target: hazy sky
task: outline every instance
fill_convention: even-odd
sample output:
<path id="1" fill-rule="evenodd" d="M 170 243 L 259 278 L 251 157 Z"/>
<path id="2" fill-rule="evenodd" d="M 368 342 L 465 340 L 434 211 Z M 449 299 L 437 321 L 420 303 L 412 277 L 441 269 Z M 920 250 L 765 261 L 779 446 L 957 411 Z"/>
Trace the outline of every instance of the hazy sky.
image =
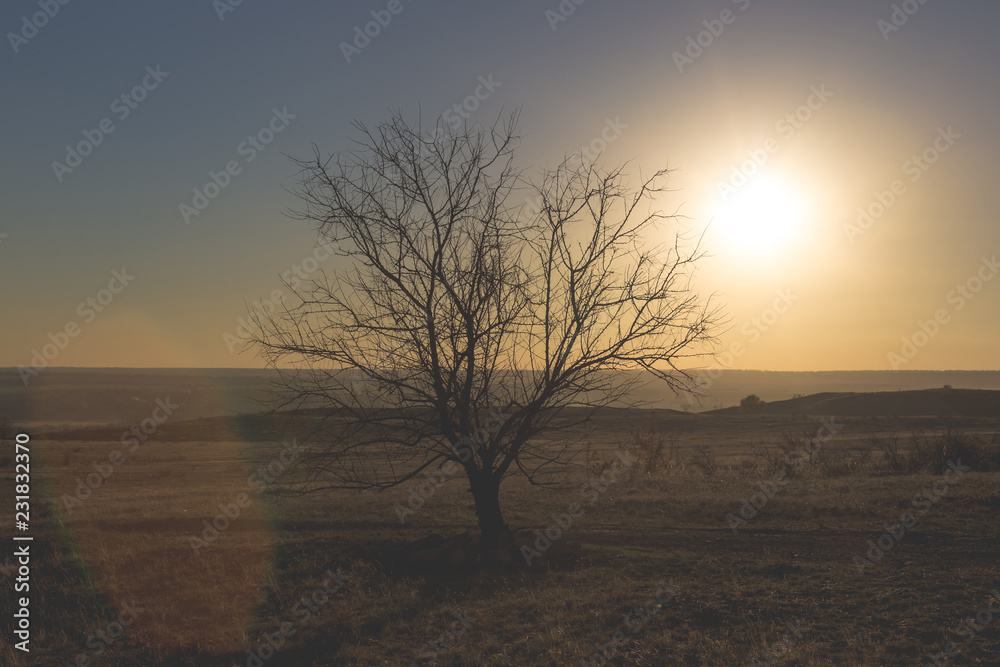
<path id="1" fill-rule="evenodd" d="M 674 167 L 674 191 L 662 204 L 685 213 L 687 229 L 709 228 L 698 289 L 718 292 L 733 325 L 723 339 L 724 362 L 735 368 L 786 369 L 1000 369 L 1000 267 L 990 262 L 1000 252 L 996 177 L 1000 166 L 999 4 L 982 0 L 893 1 L 751 0 L 681 3 L 592 0 L 350 2 L 227 0 L 178 2 L 11 0 L 0 9 L 3 131 L 0 261 L 3 289 L 0 366 L 30 366 L 36 352 L 60 366 L 258 366 L 257 359 L 229 350 L 247 303 L 282 288 L 280 276 L 313 255 L 314 232 L 281 214 L 294 205 L 295 170 L 285 155 L 306 156 L 313 141 L 327 154 L 350 147 L 353 118 L 376 124 L 394 109 L 431 118 L 464 103 L 472 120 L 491 121 L 502 109 L 523 108 L 521 164 L 550 165 L 604 135 L 608 162 L 631 160 L 635 172 Z M 199 202 L 194 191 L 213 181 L 227 184 Z M 755 171 L 746 184 L 734 170 Z"/>

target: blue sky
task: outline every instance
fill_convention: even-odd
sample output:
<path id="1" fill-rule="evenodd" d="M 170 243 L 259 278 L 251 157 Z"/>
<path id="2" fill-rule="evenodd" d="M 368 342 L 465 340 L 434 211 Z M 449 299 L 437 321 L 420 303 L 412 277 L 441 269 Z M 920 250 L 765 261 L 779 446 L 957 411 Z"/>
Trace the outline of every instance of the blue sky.
<path id="1" fill-rule="evenodd" d="M 1000 368 L 995 339 L 1000 323 L 1000 280 L 988 281 L 959 310 L 947 297 L 999 249 L 995 178 L 1000 157 L 997 24 L 1000 6 L 982 1 L 927 2 L 890 33 L 893 2 L 756 0 L 685 3 L 585 1 L 488 2 L 339 2 L 246 0 L 221 13 L 221 1 L 54 3 L 13 0 L 0 10 L 4 126 L 0 260 L 6 326 L 0 334 L 0 366 L 23 366 L 71 321 L 82 329 L 50 363 L 87 366 L 255 366 L 251 355 L 234 355 L 226 341 L 251 302 L 281 288 L 280 275 L 312 255 L 315 234 L 282 214 L 294 205 L 295 168 L 286 156 L 307 156 L 314 142 L 325 154 L 351 148 L 354 118 L 374 125 L 395 109 L 432 118 L 474 94 L 482 76 L 499 83 L 471 116 L 489 122 L 503 109 L 522 108 L 522 166 L 550 165 L 599 136 L 609 121 L 628 126 L 605 149 L 608 162 L 631 160 L 637 172 L 674 166 L 676 192 L 663 205 L 683 210 L 694 228 L 725 217 L 717 186 L 770 137 L 780 142 L 764 167 L 803 203 L 794 233 L 750 254 L 721 222 L 711 233 L 699 288 L 721 294 L 735 326 L 723 343 L 747 342 L 733 366 L 784 370 L 883 369 L 934 313 L 945 308 L 949 320 L 901 368 Z M 188 225 L 178 209 L 233 159 L 241 170 Z M 91 322 L 84 322 L 77 307 L 107 288 L 113 272 L 125 268 L 136 276 Z M 52 167 L 107 118 L 115 127 L 70 173 Z M 949 128 L 958 137 L 916 181 L 902 167 Z M 851 233 L 859 214 L 899 179 L 906 190 L 863 234 Z M 752 342 L 744 326 L 767 312 L 779 290 L 793 290 L 795 304 Z M 815 85 L 832 92 L 787 139 L 776 130 L 782 117 L 806 104 Z M 348 63 L 342 47 L 374 13 L 392 18 Z M 239 145 L 268 126 L 276 108 L 288 123 L 249 163 Z M 23 26 L 47 6 L 59 8 L 34 31 Z M 123 103 L 145 79 L 147 84 L 123 119 Z M 679 69 L 677 54 L 698 54 Z"/>

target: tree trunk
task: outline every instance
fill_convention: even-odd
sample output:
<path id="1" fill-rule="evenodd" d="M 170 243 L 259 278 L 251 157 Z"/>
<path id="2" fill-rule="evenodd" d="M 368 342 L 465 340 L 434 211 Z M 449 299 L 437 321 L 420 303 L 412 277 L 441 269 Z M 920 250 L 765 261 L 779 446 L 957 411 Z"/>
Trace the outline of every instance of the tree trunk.
<path id="1" fill-rule="evenodd" d="M 502 534 L 507 531 L 499 501 L 499 483 L 487 477 L 478 477 L 470 480 L 470 486 L 474 498 L 479 525 L 484 545 L 497 545 Z"/>

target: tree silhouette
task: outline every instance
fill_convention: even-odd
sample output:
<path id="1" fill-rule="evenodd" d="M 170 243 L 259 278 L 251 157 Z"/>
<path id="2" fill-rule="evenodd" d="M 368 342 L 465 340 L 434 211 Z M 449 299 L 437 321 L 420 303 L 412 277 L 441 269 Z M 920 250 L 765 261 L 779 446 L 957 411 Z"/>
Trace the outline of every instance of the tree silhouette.
<path id="1" fill-rule="evenodd" d="M 282 407 L 324 408 L 321 426 L 304 447 L 311 489 L 386 489 L 421 476 L 443 479 L 442 469 L 461 471 L 469 483 L 484 543 L 496 542 L 506 529 L 498 494 L 503 479 L 522 474 L 534 484 L 545 484 L 577 453 L 554 433 L 579 423 L 600 407 L 629 401 L 629 390 L 650 373 L 680 392 L 691 379 L 677 364 L 711 337 L 718 314 L 710 298 L 702 299 L 691 288 L 692 269 L 702 253 L 697 239 L 690 243 L 678 232 L 664 245 L 662 223 L 675 220 L 652 206 L 665 189 L 666 169 L 630 188 L 622 167 L 601 172 L 595 165 L 567 160 L 530 183 L 512 163 L 519 140 L 516 112 L 487 127 L 445 132 L 440 118 L 433 133 L 423 134 L 397 114 L 371 130 L 358 121 L 359 149 L 338 157 L 297 159 L 301 179 L 295 191 L 303 205 L 292 217 L 313 223 L 337 251 L 339 268 L 305 284 L 288 284 L 297 301 L 272 314 L 253 313 L 259 328 L 253 341 L 260 354 L 281 374 Z M 540 202 L 536 215 L 522 216 L 527 198 Z"/>

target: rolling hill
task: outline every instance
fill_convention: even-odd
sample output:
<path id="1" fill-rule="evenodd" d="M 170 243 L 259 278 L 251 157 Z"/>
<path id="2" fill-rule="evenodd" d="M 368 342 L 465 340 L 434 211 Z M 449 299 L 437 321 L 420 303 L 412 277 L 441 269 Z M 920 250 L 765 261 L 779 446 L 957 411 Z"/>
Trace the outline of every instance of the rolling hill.
<path id="1" fill-rule="evenodd" d="M 797 415 L 858 417 L 927 416 L 1000 417 L 1000 390 L 941 389 L 911 390 L 910 391 L 819 393 L 787 400 L 767 402 L 764 413 L 771 415 Z M 723 415 L 743 414 L 739 406 L 707 411 L 706 414 Z"/>

